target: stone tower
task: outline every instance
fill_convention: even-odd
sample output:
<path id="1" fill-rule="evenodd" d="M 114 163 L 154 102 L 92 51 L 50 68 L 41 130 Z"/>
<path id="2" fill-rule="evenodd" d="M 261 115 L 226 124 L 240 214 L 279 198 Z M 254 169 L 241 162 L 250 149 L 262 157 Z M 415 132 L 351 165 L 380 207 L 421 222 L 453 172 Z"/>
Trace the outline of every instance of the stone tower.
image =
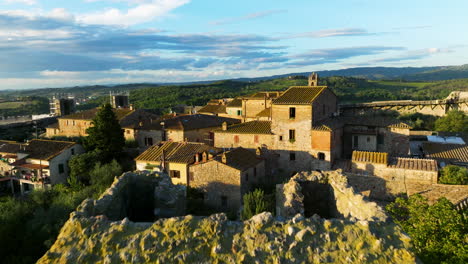
<path id="1" fill-rule="evenodd" d="M 319 81 L 317 73 L 311 73 L 308 79 L 308 86 L 318 86 L 318 81 Z"/>

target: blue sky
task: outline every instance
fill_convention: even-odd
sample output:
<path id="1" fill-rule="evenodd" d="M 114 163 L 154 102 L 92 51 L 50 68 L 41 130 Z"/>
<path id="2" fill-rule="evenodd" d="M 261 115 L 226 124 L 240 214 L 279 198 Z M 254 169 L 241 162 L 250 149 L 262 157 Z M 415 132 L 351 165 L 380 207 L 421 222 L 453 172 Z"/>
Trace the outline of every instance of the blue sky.
<path id="1" fill-rule="evenodd" d="M 459 65 L 468 63 L 468 0 L 433 1 L 429 0 L 293 0 L 289 1 L 269 0 L 230 1 L 198 0 L 0 0 L 0 90 L 47 87 L 57 87 L 94 84 L 108 84 L 142 82 L 175 82 L 263 76 L 288 73 L 372 66 L 422 66 Z"/>

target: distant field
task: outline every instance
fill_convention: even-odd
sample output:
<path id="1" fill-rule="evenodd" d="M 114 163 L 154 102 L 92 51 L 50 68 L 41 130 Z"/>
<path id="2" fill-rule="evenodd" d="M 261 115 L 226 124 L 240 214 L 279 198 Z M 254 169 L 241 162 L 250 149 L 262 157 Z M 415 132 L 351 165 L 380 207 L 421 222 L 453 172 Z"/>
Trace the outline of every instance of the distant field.
<path id="1" fill-rule="evenodd" d="M 26 102 L 4 102 L 0 103 L 0 109 L 15 109 L 20 107 L 28 103 Z"/>

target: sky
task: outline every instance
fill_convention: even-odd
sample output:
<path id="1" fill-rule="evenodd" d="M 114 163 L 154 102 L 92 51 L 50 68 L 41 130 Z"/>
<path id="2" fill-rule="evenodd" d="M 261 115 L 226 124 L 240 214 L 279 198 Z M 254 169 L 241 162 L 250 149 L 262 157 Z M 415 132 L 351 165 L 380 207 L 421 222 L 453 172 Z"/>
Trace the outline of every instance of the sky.
<path id="1" fill-rule="evenodd" d="M 281 74 L 361 67 L 385 66 L 389 67 L 459 65 L 468 64 L 468 1 L 461 0 L 265 0 L 56 0 L 0 0 L 0 90 L 103 84 L 180 82 L 266 76 Z"/>

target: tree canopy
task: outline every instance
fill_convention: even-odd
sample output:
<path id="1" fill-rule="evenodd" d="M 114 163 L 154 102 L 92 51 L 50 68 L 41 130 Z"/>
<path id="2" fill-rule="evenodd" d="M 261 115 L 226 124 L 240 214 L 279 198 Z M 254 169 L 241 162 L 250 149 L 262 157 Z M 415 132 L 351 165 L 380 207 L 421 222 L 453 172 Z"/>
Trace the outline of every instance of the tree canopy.
<path id="1" fill-rule="evenodd" d="M 101 152 L 103 161 L 110 161 L 121 153 L 125 144 L 125 140 L 123 131 L 115 114 L 112 110 L 111 106 L 107 103 L 100 108 L 92 122 L 92 126 L 85 131 L 89 134 L 84 141 L 87 150 L 97 150 Z"/>
<path id="2" fill-rule="evenodd" d="M 437 131 L 452 132 L 468 132 L 468 118 L 467 116 L 464 112 L 460 111 L 449 111 L 446 116 L 442 117 L 435 122 L 435 128 Z"/>
<path id="3" fill-rule="evenodd" d="M 468 169 L 458 166 L 452 165 L 448 165 L 441 170 L 441 177 L 439 178 L 439 182 L 445 184 L 465 185 L 468 184 Z"/>
<path id="4" fill-rule="evenodd" d="M 454 209 L 454 205 L 448 200 L 444 198 L 439 199 L 435 204 L 429 205 L 426 198 L 418 194 L 407 198 L 398 197 L 395 202 L 387 205 L 387 209 L 394 219 L 412 239 L 412 243 L 420 259 L 425 263 L 468 263 L 468 244 L 466 244 L 468 237 L 468 232 L 467 220 L 463 218 L 461 214 Z"/>

